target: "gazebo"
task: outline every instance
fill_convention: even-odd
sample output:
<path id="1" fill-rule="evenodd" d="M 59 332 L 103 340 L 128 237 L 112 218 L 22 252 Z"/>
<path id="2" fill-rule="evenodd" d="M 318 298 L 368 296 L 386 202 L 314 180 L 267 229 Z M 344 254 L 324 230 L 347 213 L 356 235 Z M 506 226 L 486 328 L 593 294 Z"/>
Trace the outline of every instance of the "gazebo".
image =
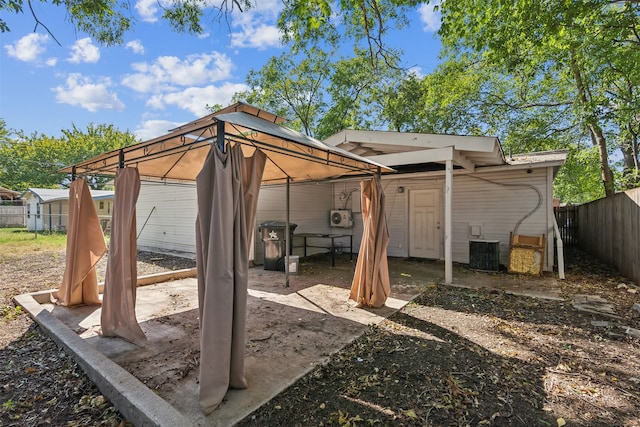
<path id="1" fill-rule="evenodd" d="M 245 103 L 237 103 L 224 109 L 174 129 L 167 134 L 138 144 L 105 153 L 63 169 L 75 178 L 80 175 L 113 175 L 116 185 L 111 242 L 102 311 L 102 335 L 115 335 L 140 344 L 145 338 L 135 319 L 135 253 L 135 205 L 140 179 L 197 181 L 198 191 L 198 219 L 196 223 L 201 349 L 200 372 L 200 404 L 205 413 L 213 411 L 221 401 L 228 388 L 244 388 L 244 329 L 248 260 L 247 231 L 255 217 L 255 205 L 260 185 L 286 183 L 286 236 L 290 236 L 289 223 L 289 183 L 327 180 L 347 176 L 376 176 L 393 170 L 385 166 L 282 126 L 283 118 Z M 285 285 L 289 285 L 289 266 L 286 262 Z M 384 212 L 375 215 L 384 220 Z M 387 291 L 378 302 L 386 299 Z M 386 251 L 383 255 L 386 266 Z"/>

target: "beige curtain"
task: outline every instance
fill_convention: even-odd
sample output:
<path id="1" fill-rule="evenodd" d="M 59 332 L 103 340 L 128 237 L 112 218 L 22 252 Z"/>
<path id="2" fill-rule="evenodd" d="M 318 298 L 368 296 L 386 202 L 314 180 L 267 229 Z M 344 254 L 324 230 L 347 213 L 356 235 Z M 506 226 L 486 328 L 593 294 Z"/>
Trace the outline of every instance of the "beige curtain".
<path id="1" fill-rule="evenodd" d="M 66 263 L 62 282 L 59 291 L 52 293 L 53 300 L 58 304 L 66 306 L 73 306 L 82 304 L 91 305 L 96 305 L 100 304 L 96 271 L 95 266 L 104 255 L 106 251 L 106 245 L 103 233 L 88 184 L 84 179 L 77 179 L 72 182 L 69 191 L 69 205 L 66 250 Z"/>
<path id="2" fill-rule="evenodd" d="M 138 169 L 127 167 L 118 171 L 115 178 L 115 198 L 112 216 L 112 224 L 102 309 L 101 317 L 102 335 L 107 336 L 117 336 L 139 345 L 143 345 L 146 340 L 145 336 L 137 321 L 135 313 L 137 277 L 136 213 L 136 204 L 140 189 L 140 181 Z"/>
<path id="3" fill-rule="evenodd" d="M 196 248 L 200 325 L 200 343 L 199 402 L 202 409 L 207 415 L 218 407 L 229 388 L 247 388 L 244 370 L 245 330 L 248 273 L 248 228 L 255 218 L 255 205 L 266 158 L 264 154 L 258 151 L 249 159 L 245 160 L 240 144 L 223 153 L 214 143 L 196 180 L 197 188 L 198 214 L 196 222 Z"/>
<path id="4" fill-rule="evenodd" d="M 385 303 L 390 291 L 387 255 L 387 248 L 389 237 L 385 212 L 385 198 L 379 178 L 376 177 L 367 181 L 361 181 L 362 203 L 362 212 L 364 229 L 353 281 L 349 298 L 357 303 L 359 307 L 365 306 L 376 308 L 382 307 Z"/>

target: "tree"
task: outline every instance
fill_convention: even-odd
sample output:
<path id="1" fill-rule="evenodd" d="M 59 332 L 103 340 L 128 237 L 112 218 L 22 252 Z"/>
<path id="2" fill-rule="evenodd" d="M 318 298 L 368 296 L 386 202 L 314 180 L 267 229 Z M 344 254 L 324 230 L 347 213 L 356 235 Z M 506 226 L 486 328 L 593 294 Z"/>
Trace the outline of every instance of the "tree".
<path id="1" fill-rule="evenodd" d="M 637 87 L 640 82 L 638 73 L 631 64 L 640 64 L 640 39 L 636 30 L 640 22 L 640 6 L 635 2 L 611 2 L 607 0 L 595 0 L 538 2 L 531 0 L 518 0 L 506 3 L 499 0 L 446 0 L 441 7 L 443 23 L 441 30 L 443 44 L 452 49 L 453 54 L 464 54 L 471 50 L 484 60 L 486 65 L 513 77 L 519 85 L 518 109 L 547 108 L 557 111 L 570 106 L 573 124 L 583 128 L 594 146 L 598 149 L 602 182 L 606 196 L 612 195 L 616 189 L 609 159 L 609 152 L 617 134 L 638 115 L 637 97 L 632 96 L 631 106 L 625 89 Z"/>
<path id="2" fill-rule="evenodd" d="M 446 131 L 460 127 L 455 117 L 473 118 L 471 132 L 482 130 L 501 134 L 503 144 L 532 151 L 582 145 L 585 138 L 598 150 L 601 182 L 606 195 L 611 195 L 617 189 L 640 184 L 638 137 L 640 130 L 639 74 L 640 52 L 640 2 L 600 0 L 553 1 L 517 0 L 508 3 L 501 0 L 447 0 L 440 3 L 443 23 L 440 33 L 445 49 L 445 58 L 458 60 L 462 58 L 472 66 L 472 74 L 490 77 L 478 86 L 469 73 L 440 72 L 420 84 L 410 79 L 390 88 L 385 100 L 385 117 L 395 129 L 405 128 Z M 280 18 L 280 28 L 295 50 L 323 42 L 336 46 L 347 41 L 365 42 L 372 60 L 390 57 L 384 38 L 391 26 L 401 27 L 406 21 L 406 10 L 425 1 L 401 0 L 343 1 L 339 2 L 287 0 Z M 455 79 L 461 75 L 472 80 L 472 93 L 477 94 L 479 102 L 472 102 L 457 90 Z M 622 154 L 621 174 L 615 176 L 609 156 L 619 149 Z M 466 104 L 483 117 L 467 115 L 461 107 Z M 414 109 L 406 105 L 424 103 L 429 107 Z M 430 82 L 440 79 L 439 92 Z M 429 99 L 429 94 L 447 99 Z M 394 88 L 401 97 L 393 99 Z"/>
<path id="3" fill-rule="evenodd" d="M 335 48 L 349 41 L 366 51 L 372 67 L 377 68 L 381 66 L 395 68 L 399 60 L 398 52 L 388 48 L 384 38 L 391 28 L 402 29 L 408 22 L 406 13 L 417 5 L 427 1 L 413 0 L 343 0 L 339 2 L 333 2 L 329 0 L 283 0 L 284 8 L 279 17 L 278 26 L 283 35 L 283 41 L 290 44 L 295 53 L 310 46 L 326 43 Z"/>
<path id="4" fill-rule="evenodd" d="M 374 103 L 376 92 L 390 76 L 387 70 L 373 71 L 365 52 L 356 49 L 356 56 L 349 58 L 333 58 L 333 53 L 328 53 L 317 47 L 312 47 L 299 54 L 286 52 L 277 57 L 273 57 L 259 70 L 252 70 L 247 77 L 247 82 L 251 89 L 247 92 L 236 94 L 235 99 L 245 101 L 291 119 L 287 126 L 298 129 L 305 134 L 323 139 L 347 127 L 354 128 L 371 127 L 377 116 Z"/>
<path id="5" fill-rule="evenodd" d="M 52 5 L 64 7 L 70 22 L 75 30 L 88 34 L 100 43 L 106 45 L 121 44 L 125 33 L 131 30 L 135 22 L 130 11 L 131 3 L 123 0 L 52 0 L 48 1 L 42 0 Z M 162 18 L 168 21 L 175 31 L 193 34 L 202 34 L 205 30 L 203 20 L 210 19 L 217 21 L 227 18 L 234 9 L 242 11 L 248 9 L 252 6 L 252 0 L 222 0 L 217 4 L 204 0 L 179 0 L 159 3 L 164 11 Z M 9 23 L 5 19 L 5 13 L 24 13 L 25 3 L 33 17 L 35 25 L 34 32 L 40 25 L 57 41 L 55 35 L 50 32 L 46 23 L 41 20 L 34 10 L 30 0 L 1 0 L 0 9 L 3 13 L 0 19 L 0 33 L 10 31 Z"/>
<path id="6" fill-rule="evenodd" d="M 0 119 L 0 146 L 4 145 L 10 141 L 11 134 L 12 132 L 6 127 L 6 123 L 4 119 Z"/>
<path id="7" fill-rule="evenodd" d="M 311 48 L 303 55 L 296 55 L 286 52 L 276 57 L 271 57 L 260 70 L 250 70 L 246 80 L 251 89 L 247 92 L 235 95 L 237 99 L 243 98 L 247 102 L 261 107 L 292 120 L 288 125 L 308 135 L 312 135 L 321 110 L 325 109 L 323 85 L 329 76 L 330 69 L 329 56 L 319 48 Z"/>
<path id="8" fill-rule="evenodd" d="M 128 131 L 120 132 L 111 125 L 97 125 L 89 124 L 86 131 L 81 131 L 74 124 L 72 129 L 62 131 L 63 136 L 59 138 L 52 137 L 42 134 L 25 135 L 21 133 L 6 143 L 0 146 L 0 157 L 3 163 L 0 169 L 0 182 L 13 189 L 24 190 L 30 187 L 53 188 L 69 185 L 70 175 L 57 172 L 62 168 L 104 152 L 124 147 L 137 142 L 136 137 Z M 90 185 L 96 189 L 103 188 L 110 178 L 100 177 L 90 177 Z"/>

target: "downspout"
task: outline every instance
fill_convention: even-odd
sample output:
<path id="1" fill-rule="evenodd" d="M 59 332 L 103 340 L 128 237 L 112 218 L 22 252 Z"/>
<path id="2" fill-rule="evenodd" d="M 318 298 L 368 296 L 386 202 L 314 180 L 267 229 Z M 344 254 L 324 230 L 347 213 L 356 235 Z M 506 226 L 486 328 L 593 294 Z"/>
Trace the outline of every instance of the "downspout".
<path id="1" fill-rule="evenodd" d="M 558 271 L 559 279 L 564 280 L 565 278 L 564 266 L 563 243 L 557 223 L 556 219 L 554 214 L 553 219 L 553 223 L 554 231 L 556 238 L 556 242 L 558 262 Z"/>

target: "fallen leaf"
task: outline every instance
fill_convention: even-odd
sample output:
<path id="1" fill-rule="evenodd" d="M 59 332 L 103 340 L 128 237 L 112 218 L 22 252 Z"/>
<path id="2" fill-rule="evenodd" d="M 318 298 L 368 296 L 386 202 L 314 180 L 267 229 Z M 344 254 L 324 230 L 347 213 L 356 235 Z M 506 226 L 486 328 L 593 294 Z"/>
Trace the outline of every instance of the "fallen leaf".
<path id="1" fill-rule="evenodd" d="M 282 409 L 281 405 L 276 405 L 273 407 L 277 410 L 281 410 Z"/>
<path id="2" fill-rule="evenodd" d="M 27 367 L 25 370 L 26 373 L 28 374 L 33 373 L 37 371 L 37 369 L 33 367 Z"/>
<path id="3" fill-rule="evenodd" d="M 410 409 L 405 411 L 404 410 L 404 415 L 410 418 L 417 419 L 418 417 L 414 409 Z"/>
<path id="4" fill-rule="evenodd" d="M 566 425 L 566 422 L 562 417 L 557 419 L 557 423 L 558 427 L 562 427 Z"/>

